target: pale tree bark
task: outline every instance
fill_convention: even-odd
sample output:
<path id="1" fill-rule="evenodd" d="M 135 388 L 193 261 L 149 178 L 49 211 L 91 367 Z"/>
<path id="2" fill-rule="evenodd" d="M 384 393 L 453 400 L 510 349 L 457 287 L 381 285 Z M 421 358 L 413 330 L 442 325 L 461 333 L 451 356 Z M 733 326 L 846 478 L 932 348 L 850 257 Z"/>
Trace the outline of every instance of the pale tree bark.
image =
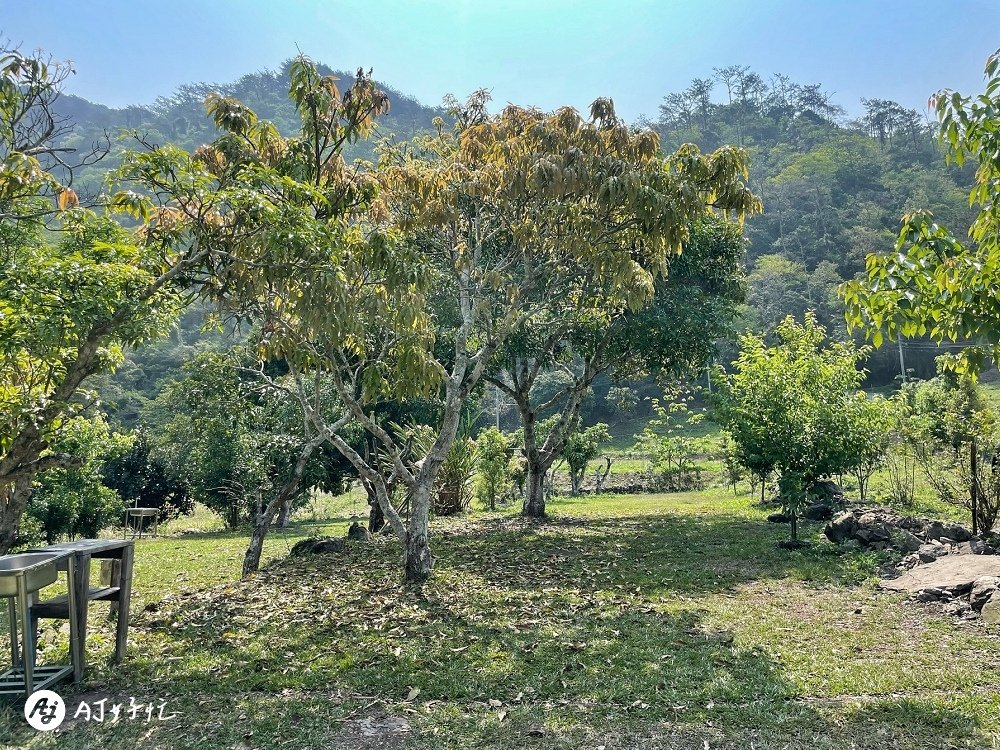
<path id="1" fill-rule="evenodd" d="M 307 442 L 301 449 L 290 477 L 264 508 L 256 516 L 250 542 L 244 557 L 242 572 L 244 578 L 258 570 L 265 538 L 275 516 L 281 513 L 286 519 L 294 498 L 300 487 L 308 462 L 315 451 L 325 440 L 325 435 L 319 434 Z"/>
<path id="2" fill-rule="evenodd" d="M 584 396 L 597 375 L 606 370 L 608 366 L 600 364 L 594 359 L 587 359 L 582 364 L 582 369 L 575 373 L 567 367 L 573 381 L 542 404 L 532 404 L 530 394 L 542 366 L 540 360 L 529 361 L 523 360 L 508 369 L 509 383 L 496 375 L 486 379 L 508 394 L 517 406 L 523 427 L 526 465 L 525 493 L 523 499 L 522 514 L 531 518 L 543 518 L 546 513 L 546 477 L 553 464 L 561 455 L 577 422 Z M 537 416 L 562 403 L 558 420 L 543 441 L 539 442 L 537 431 Z"/>

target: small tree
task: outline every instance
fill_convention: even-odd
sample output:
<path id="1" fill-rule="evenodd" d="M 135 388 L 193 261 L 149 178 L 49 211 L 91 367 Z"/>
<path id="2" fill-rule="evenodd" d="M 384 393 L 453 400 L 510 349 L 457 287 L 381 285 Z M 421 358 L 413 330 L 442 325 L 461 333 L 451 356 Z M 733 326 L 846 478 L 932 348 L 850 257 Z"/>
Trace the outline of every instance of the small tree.
<path id="1" fill-rule="evenodd" d="M 606 423 L 599 423 L 590 427 L 573 432 L 565 446 L 562 454 L 568 465 L 571 484 L 571 494 L 575 496 L 580 494 L 588 465 L 590 461 L 598 457 L 601 446 L 612 439 Z"/>
<path id="2" fill-rule="evenodd" d="M 512 485 L 510 466 L 512 446 L 508 436 L 494 426 L 480 432 L 476 439 L 477 472 L 476 493 L 481 502 L 491 511 L 495 510 L 498 499 L 509 496 Z"/>
<path id="3" fill-rule="evenodd" d="M 102 473 L 105 462 L 120 457 L 129 451 L 134 439 L 130 436 L 112 433 L 106 422 L 100 417 L 89 419 L 79 416 L 71 419 L 53 442 L 52 450 L 78 458 L 78 465 L 50 469 L 38 477 L 27 510 L 28 516 L 37 522 L 47 543 L 54 543 L 62 535 L 96 537 L 103 528 L 123 520 L 124 504 L 121 496 L 102 482 Z"/>
<path id="4" fill-rule="evenodd" d="M 868 398 L 865 393 L 859 392 L 852 398 L 847 401 L 845 413 L 845 438 L 849 455 L 847 467 L 857 480 L 860 501 L 865 502 L 869 482 L 874 472 L 884 464 L 892 443 L 893 429 L 898 420 L 898 403 L 879 396 Z"/>
<path id="5" fill-rule="evenodd" d="M 706 440 L 691 436 L 690 429 L 700 423 L 704 415 L 692 413 L 688 405 L 691 395 L 676 391 L 669 402 L 664 403 L 657 399 L 652 399 L 652 407 L 656 416 L 650 420 L 641 434 L 636 436 L 635 449 L 649 456 L 654 484 L 657 489 L 682 490 L 700 486 L 702 468 L 697 462 L 697 457 L 707 451 Z"/>
<path id="6" fill-rule="evenodd" d="M 766 468 L 779 471 L 782 500 L 791 519 L 792 539 L 797 537 L 797 517 L 802 498 L 817 479 L 846 471 L 857 463 L 857 447 L 852 443 L 851 424 L 852 406 L 859 397 L 858 388 L 865 374 L 857 365 L 867 351 L 849 342 L 827 342 L 825 329 L 808 312 L 802 325 L 789 316 L 776 328 L 778 344 L 769 348 L 763 337 L 753 334 L 744 335 L 734 374 L 722 378 L 715 395 L 715 417 L 729 432 L 737 448 L 740 462 L 758 472 Z"/>

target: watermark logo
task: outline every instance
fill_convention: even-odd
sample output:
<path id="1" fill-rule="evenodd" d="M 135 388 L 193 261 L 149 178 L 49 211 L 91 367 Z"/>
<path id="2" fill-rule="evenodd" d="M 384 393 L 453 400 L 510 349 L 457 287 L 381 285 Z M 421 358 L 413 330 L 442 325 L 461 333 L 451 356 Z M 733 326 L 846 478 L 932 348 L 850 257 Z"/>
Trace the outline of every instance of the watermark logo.
<path id="1" fill-rule="evenodd" d="M 66 707 L 62 698 L 55 691 L 45 690 L 40 690 L 31 694 L 24 705 L 24 714 L 27 721 L 33 728 L 39 731 L 52 731 L 61 725 L 66 716 Z"/>

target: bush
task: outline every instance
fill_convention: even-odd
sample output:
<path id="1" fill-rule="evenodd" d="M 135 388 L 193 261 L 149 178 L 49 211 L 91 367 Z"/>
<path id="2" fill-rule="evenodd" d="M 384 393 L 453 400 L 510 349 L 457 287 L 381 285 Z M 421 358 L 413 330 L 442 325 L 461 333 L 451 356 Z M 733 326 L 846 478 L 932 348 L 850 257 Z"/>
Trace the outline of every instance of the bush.
<path id="1" fill-rule="evenodd" d="M 490 510 L 495 510 L 497 502 L 511 493 L 513 489 L 513 482 L 510 467 L 512 445 L 510 439 L 494 426 L 480 432 L 476 440 L 476 497 Z"/>
<path id="2" fill-rule="evenodd" d="M 92 418 L 76 417 L 70 421 L 51 448 L 52 452 L 65 453 L 79 458 L 83 463 L 78 467 L 50 469 L 37 477 L 26 515 L 35 522 L 24 529 L 33 529 L 46 543 L 53 543 L 63 536 L 96 537 L 103 528 L 122 521 L 124 513 L 124 501 L 118 492 L 102 483 L 105 462 L 116 460 L 131 450 L 134 440 L 132 436 L 113 433 L 102 417 Z"/>

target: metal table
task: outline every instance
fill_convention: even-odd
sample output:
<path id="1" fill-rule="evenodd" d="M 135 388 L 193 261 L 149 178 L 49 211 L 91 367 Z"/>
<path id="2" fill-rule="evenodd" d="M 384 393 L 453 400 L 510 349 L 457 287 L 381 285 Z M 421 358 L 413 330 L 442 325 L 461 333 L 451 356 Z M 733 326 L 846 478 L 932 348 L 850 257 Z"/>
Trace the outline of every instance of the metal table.
<path id="1" fill-rule="evenodd" d="M 114 663 L 120 663 L 126 650 L 134 554 L 134 540 L 104 539 L 85 539 L 48 546 L 29 551 L 33 556 L 52 552 L 64 553 L 76 570 L 72 577 L 75 605 L 71 605 L 70 598 L 65 596 L 33 603 L 31 607 L 31 619 L 32 633 L 37 632 L 38 620 L 42 618 L 70 619 L 71 631 L 75 628 L 79 635 L 73 640 L 76 650 L 74 663 L 82 674 L 86 661 L 86 640 L 89 603 L 95 601 L 110 601 L 114 613 L 117 609 L 117 619 Z M 90 568 L 92 558 L 107 562 L 108 570 L 102 570 L 101 586 L 94 588 L 90 587 Z M 59 566 L 68 564 L 60 561 Z"/>
<path id="2" fill-rule="evenodd" d="M 30 694 L 36 690 L 45 689 L 71 673 L 77 682 L 82 675 L 82 664 L 78 659 L 77 643 L 79 639 L 76 592 L 73 584 L 76 579 L 76 559 L 70 551 L 53 549 L 44 552 L 22 553 L 0 557 L 0 597 L 8 598 L 8 605 L 12 669 L 0 675 L 0 695 Z M 33 624 L 33 607 L 38 591 L 56 581 L 60 570 L 66 570 L 68 593 L 64 598 L 70 624 L 70 651 L 71 665 L 36 666 L 36 629 Z M 21 644 L 18 643 L 18 622 L 20 626 Z"/>

